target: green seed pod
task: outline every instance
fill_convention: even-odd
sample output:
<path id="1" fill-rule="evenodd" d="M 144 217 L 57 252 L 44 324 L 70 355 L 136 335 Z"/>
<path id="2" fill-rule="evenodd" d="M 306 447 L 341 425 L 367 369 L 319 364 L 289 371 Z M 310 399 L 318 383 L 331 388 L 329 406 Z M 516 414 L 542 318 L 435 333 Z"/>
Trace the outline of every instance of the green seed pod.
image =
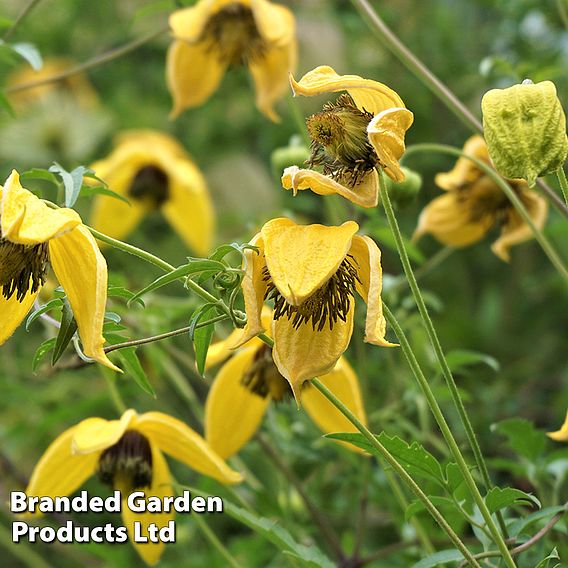
<path id="1" fill-rule="evenodd" d="M 403 209 L 409 205 L 414 201 L 420 190 L 423 182 L 422 177 L 419 173 L 403 166 L 402 170 L 405 176 L 405 180 L 398 183 L 393 182 L 391 179 L 385 176 L 386 187 L 394 206 L 398 209 Z"/>
<path id="2" fill-rule="evenodd" d="M 490 156 L 498 172 L 507 178 L 524 179 L 533 187 L 537 177 L 557 171 L 565 161 L 568 153 L 568 144 L 565 115 L 556 93 L 555 85 L 550 80 L 534 84 L 527 80 L 521 84 L 505 89 L 494 89 L 487 92 L 482 99 L 482 106 L 484 134 Z"/>

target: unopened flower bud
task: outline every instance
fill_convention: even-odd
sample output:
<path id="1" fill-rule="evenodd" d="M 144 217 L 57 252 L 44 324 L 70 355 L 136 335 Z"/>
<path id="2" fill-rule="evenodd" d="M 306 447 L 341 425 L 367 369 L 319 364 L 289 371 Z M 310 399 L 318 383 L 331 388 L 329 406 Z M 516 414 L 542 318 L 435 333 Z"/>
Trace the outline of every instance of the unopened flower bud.
<path id="1" fill-rule="evenodd" d="M 405 178 L 403 182 L 395 183 L 389 178 L 385 176 L 385 183 L 391 200 L 396 208 L 403 209 L 413 202 L 421 189 L 423 180 L 421 175 L 417 172 L 403 166 L 401 168 Z"/>
<path id="2" fill-rule="evenodd" d="M 288 146 L 278 148 L 273 151 L 271 157 L 271 161 L 272 167 L 275 177 L 280 178 L 284 169 L 293 165 L 301 166 L 305 161 L 309 159 L 310 151 L 304 144 L 293 137 Z"/>

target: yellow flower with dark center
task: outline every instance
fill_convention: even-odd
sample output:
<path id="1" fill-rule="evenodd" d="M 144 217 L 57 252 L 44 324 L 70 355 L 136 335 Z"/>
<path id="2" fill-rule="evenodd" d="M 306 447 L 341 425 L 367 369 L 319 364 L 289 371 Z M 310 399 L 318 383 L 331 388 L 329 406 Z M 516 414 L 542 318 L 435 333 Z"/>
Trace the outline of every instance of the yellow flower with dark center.
<path id="1" fill-rule="evenodd" d="M 292 398 L 293 394 L 289 384 L 279 372 L 272 358 L 272 349 L 258 338 L 253 338 L 237 351 L 232 351 L 231 347 L 239 342 L 243 330 L 237 330 L 225 340 L 210 346 L 207 359 L 207 368 L 224 361 L 211 387 L 205 406 L 205 438 L 212 448 L 223 458 L 227 458 L 238 452 L 255 434 L 271 401 L 277 403 Z M 321 376 L 321 381 L 365 424 L 366 417 L 357 376 L 345 358 L 341 357 L 331 372 Z M 302 385 L 302 405 L 314 422 L 324 433 L 357 431 L 351 423 L 316 389 L 307 382 Z M 273 316 L 269 308 L 264 308 L 262 318 L 265 327 L 269 327 Z M 358 448 L 350 444 L 343 444 L 351 450 L 359 452 Z"/>
<path id="2" fill-rule="evenodd" d="M 125 502 L 129 494 L 135 490 L 144 491 L 146 497 L 157 497 L 161 499 L 174 495 L 171 476 L 163 452 L 198 472 L 228 485 L 241 482 L 242 476 L 233 470 L 212 450 L 204 439 L 184 423 L 168 415 L 158 412 L 150 412 L 140 415 L 133 410 L 127 410 L 119 420 L 108 421 L 101 418 L 89 418 L 68 429 L 52 442 L 34 469 L 26 492 L 27 496 L 44 497 L 66 496 L 73 493 L 90 477 L 96 474 L 102 482 L 121 492 L 123 521 L 130 536 L 135 522 L 141 523 L 141 535 L 148 536 L 148 526 L 153 522 L 160 528 L 166 526 L 174 517 L 174 512 L 148 513 L 136 513 L 130 510 Z M 164 543 L 132 543 L 145 562 L 152 565 L 157 563 L 163 551 Z"/>
<path id="3" fill-rule="evenodd" d="M 97 176 L 104 180 L 113 191 L 129 200 L 129 204 L 115 198 L 102 195 L 97 196 L 90 222 L 93 227 L 109 236 L 120 239 L 129 234 L 147 213 L 159 209 L 186 244 L 200 256 L 208 255 L 212 246 L 214 230 L 214 213 L 206 183 L 201 173 L 180 144 L 170 136 L 151 130 L 125 131 L 117 137 L 115 149 L 110 155 L 91 165 Z"/>
<path id="4" fill-rule="evenodd" d="M 448 192 L 444 195 L 436 198 L 422 210 L 414 236 L 414 240 L 429 232 L 442 243 L 456 247 L 464 247 L 480 241 L 492 228 L 499 227 L 502 235 L 492 244 L 492 251 L 504 261 L 508 261 L 510 257 L 509 248 L 534 237 L 530 228 L 523 220 L 507 197 L 495 182 L 470 160 L 464 157 L 460 157 L 450 172 L 438 174 L 435 179 L 437 185 Z M 540 229 L 545 225 L 548 209 L 546 200 L 530 189 L 524 180 L 506 180 L 526 207 L 535 225 Z M 468 139 L 463 149 L 465 153 L 490 164 L 486 143 L 481 136 L 475 135 Z"/>
<path id="5" fill-rule="evenodd" d="M 301 169 L 296 165 L 285 169 L 282 178 L 283 188 L 295 191 L 309 189 L 320 195 L 338 194 L 363 207 L 374 207 L 378 204 L 379 184 L 377 168 L 382 168 L 393 181 L 400 182 L 406 178 L 398 162 L 405 150 L 404 137 L 413 120 L 413 114 L 407 109 L 397 93 L 381 83 L 354 75 L 338 75 L 330 66 L 320 66 L 304 75 L 298 83 L 291 77 L 293 94 L 309 96 L 344 91 L 335 102 L 325 103 L 322 112 L 310 116 L 306 122 L 311 141 L 311 157 L 306 163 L 309 169 Z"/>
<path id="6" fill-rule="evenodd" d="M 566 417 L 564 423 L 558 431 L 546 433 L 550 438 L 556 441 L 568 442 L 568 411 Z"/>
<path id="7" fill-rule="evenodd" d="M 18 173 L 14 170 L 0 190 L 0 322 L 0 346 L 10 337 L 32 307 L 41 287 L 45 283 L 48 263 L 52 266 L 56 276 L 65 291 L 74 315 L 85 354 L 100 363 L 118 371 L 103 351 L 104 338 L 102 334 L 107 294 L 107 266 L 94 238 L 73 209 L 51 209 L 36 196 L 21 186 Z"/>
<path id="8" fill-rule="evenodd" d="M 356 235 L 358 224 L 350 220 L 340 226 L 307 225 L 302 227 L 285 217 L 268 221 L 250 243 L 259 249 L 245 252 L 245 275 L 242 283 L 247 321 L 239 346 L 266 329 L 261 318 L 262 307 L 265 300 L 271 300 L 274 304 L 271 334 L 274 340 L 273 359 L 281 375 L 289 382 L 296 400 L 300 402 L 301 388 L 305 381 L 332 371 L 343 352 L 347 349 L 353 330 L 356 291 L 367 303 L 367 315 L 365 325 L 365 341 L 377 345 L 392 346 L 385 338 L 386 325 L 381 303 L 382 273 L 379 248 L 369 237 Z"/>
<path id="9" fill-rule="evenodd" d="M 194 6 L 173 12 L 169 22 L 175 39 L 168 52 L 166 73 L 168 86 L 173 98 L 172 117 L 176 117 L 185 109 L 197 106 L 206 101 L 218 87 L 227 67 L 243 64 L 248 65 L 256 87 L 256 106 L 271 120 L 278 121 L 278 117 L 273 108 L 275 101 L 283 95 L 287 88 L 288 74 L 296 68 L 297 46 L 295 34 L 295 20 L 291 11 L 284 7 L 265 0 L 199 0 Z"/>

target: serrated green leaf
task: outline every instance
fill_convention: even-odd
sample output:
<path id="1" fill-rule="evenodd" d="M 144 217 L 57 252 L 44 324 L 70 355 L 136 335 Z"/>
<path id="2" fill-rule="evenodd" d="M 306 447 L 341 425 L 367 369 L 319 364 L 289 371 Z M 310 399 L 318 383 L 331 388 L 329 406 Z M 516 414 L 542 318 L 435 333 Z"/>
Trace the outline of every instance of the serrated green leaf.
<path id="1" fill-rule="evenodd" d="M 136 347 L 128 347 L 116 351 L 116 356 L 122 364 L 124 369 L 134 380 L 143 391 L 155 398 L 156 397 L 154 389 L 149 381 L 136 353 Z"/>
<path id="2" fill-rule="evenodd" d="M 28 317 L 25 323 L 25 328 L 28 332 L 32 323 L 36 320 L 42 315 L 54 309 L 60 308 L 63 304 L 63 298 L 54 298 L 46 303 L 36 310 L 33 311 Z"/>
<path id="3" fill-rule="evenodd" d="M 84 174 L 88 171 L 92 171 L 82 165 L 69 172 L 56 162 L 55 162 L 49 169 L 49 171 L 55 173 L 61 177 L 64 185 L 65 193 L 65 206 L 69 208 L 74 206 L 80 193 L 83 183 Z"/>
<path id="4" fill-rule="evenodd" d="M 459 562 L 464 560 L 464 557 L 460 551 L 456 549 L 449 549 L 447 550 L 439 551 L 421 560 L 413 565 L 412 568 L 435 568 L 450 562 Z"/>
<path id="5" fill-rule="evenodd" d="M 66 297 L 62 302 L 62 314 L 60 328 L 56 340 L 52 356 L 52 366 L 60 359 L 76 331 L 77 331 L 77 324 L 73 315 L 72 309 Z"/>
<path id="6" fill-rule="evenodd" d="M 507 437 L 508 445 L 512 449 L 518 454 L 534 462 L 542 453 L 545 447 L 547 439 L 544 433 L 535 429 L 532 423 L 526 420 L 519 418 L 512 418 L 500 422 L 492 426 L 492 430 Z"/>
<path id="7" fill-rule="evenodd" d="M 43 65 L 42 57 L 39 51 L 33 44 L 21 42 L 21 43 L 10 44 L 6 44 L 15 52 L 28 62 L 33 69 L 37 71 L 41 69 Z"/>
<path id="8" fill-rule="evenodd" d="M 38 367 L 42 360 L 55 346 L 56 338 L 51 338 L 41 343 L 37 349 L 34 355 L 32 362 L 32 372 L 36 372 Z"/>
<path id="9" fill-rule="evenodd" d="M 454 350 L 446 354 L 446 359 L 450 368 L 454 372 L 464 367 L 477 364 L 485 364 L 497 372 L 500 368 L 499 363 L 495 358 L 485 354 L 468 350 Z"/>
<path id="10" fill-rule="evenodd" d="M 502 509 L 510 506 L 514 504 L 520 504 L 525 506 L 532 505 L 538 507 L 540 510 L 541 505 L 540 501 L 534 496 L 518 489 L 509 487 L 505 488 L 493 487 L 487 494 L 485 498 L 486 505 L 492 514 Z"/>

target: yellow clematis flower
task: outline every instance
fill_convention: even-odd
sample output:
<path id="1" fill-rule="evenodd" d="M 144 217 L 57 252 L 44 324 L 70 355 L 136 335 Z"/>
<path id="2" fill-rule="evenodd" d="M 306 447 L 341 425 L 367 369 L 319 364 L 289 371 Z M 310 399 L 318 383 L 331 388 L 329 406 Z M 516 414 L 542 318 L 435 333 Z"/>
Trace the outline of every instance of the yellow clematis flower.
<path id="1" fill-rule="evenodd" d="M 529 226 L 524 222 L 502 190 L 480 169 L 471 160 L 460 156 L 451 172 L 437 174 L 435 181 L 437 185 L 448 192 L 444 196 L 435 198 L 421 213 L 414 236 L 415 240 L 428 232 L 442 243 L 456 247 L 464 247 L 480 241 L 493 227 L 501 227 L 501 235 L 492 245 L 492 251 L 504 261 L 510 261 L 509 247 L 531 239 L 533 234 Z M 539 230 L 544 226 L 547 216 L 548 208 L 546 200 L 530 189 L 524 180 L 506 180 L 524 204 Z M 474 135 L 465 142 L 463 152 L 490 164 L 490 160 L 484 139 L 478 135 Z"/>
<path id="2" fill-rule="evenodd" d="M 566 417 L 564 423 L 558 431 L 546 433 L 550 438 L 556 441 L 568 442 L 568 411 Z"/>
<path id="3" fill-rule="evenodd" d="M 405 106 L 399 95 L 384 84 L 354 75 L 338 75 L 330 66 L 320 66 L 305 74 L 298 82 L 291 76 L 291 84 L 294 95 L 312 96 L 343 91 L 335 103 L 327 102 L 321 112 L 313 115 L 305 121 L 312 141 L 310 159 L 306 162 L 310 169 L 301 169 L 296 165 L 285 169 L 282 178 L 283 188 L 295 191 L 309 189 L 320 195 L 338 194 L 358 205 L 365 207 L 374 207 L 378 204 L 379 180 L 376 168 L 381 167 L 394 182 L 401 182 L 406 178 L 398 162 L 405 150 L 404 138 L 406 132 L 413 122 L 413 115 Z"/>
<path id="4" fill-rule="evenodd" d="M 276 123 L 279 119 L 273 108 L 275 101 L 283 95 L 287 87 L 288 73 L 295 69 L 297 56 L 297 43 L 295 33 L 295 19 L 291 11 L 285 7 L 265 0 L 199 0 L 194 6 L 176 11 L 170 17 L 169 22 L 175 40 L 168 50 L 166 76 L 168 86 L 173 98 L 173 109 L 171 115 L 174 119 L 185 109 L 198 106 L 207 100 L 218 87 L 227 68 L 244 63 L 248 65 L 256 90 L 256 104 L 259 110 Z"/>
<path id="5" fill-rule="evenodd" d="M 205 406 L 205 438 L 212 448 L 223 458 L 227 458 L 238 452 L 255 434 L 271 401 L 278 403 L 293 395 L 288 383 L 277 369 L 273 360 L 271 348 L 257 338 L 253 338 L 237 351 L 231 350 L 232 346 L 239 342 L 243 330 L 237 330 L 226 339 L 210 346 L 207 359 L 207 368 L 224 361 L 211 387 Z M 321 376 L 321 381 L 366 425 L 366 417 L 357 376 L 345 358 L 341 357 L 331 372 Z M 304 383 L 302 391 L 303 407 L 314 422 L 324 433 L 341 432 L 357 432 L 356 428 L 316 389 Z M 264 326 L 269 328 L 273 312 L 265 307 L 261 317 Z M 362 453 L 359 449 L 350 444 L 342 444 L 350 450 Z"/>
<path id="6" fill-rule="evenodd" d="M 46 497 L 66 496 L 74 493 L 87 479 L 96 474 L 102 482 L 121 492 L 122 502 L 122 518 L 130 536 L 135 522 L 141 522 L 141 535 L 148 536 L 148 524 L 154 523 L 160 528 L 166 526 L 175 517 L 174 512 L 148 513 L 136 513 L 131 511 L 124 502 L 130 493 L 136 490 L 144 490 L 146 497 L 165 497 L 174 495 L 171 476 L 163 452 L 198 472 L 226 484 L 233 484 L 242 481 L 242 475 L 233 470 L 213 451 L 202 437 L 184 423 L 166 414 L 158 412 L 150 412 L 139 415 L 130 408 L 117 420 L 108 421 L 101 418 L 89 418 L 68 429 L 52 442 L 35 467 L 26 490 L 27 496 Z M 164 543 L 133 543 L 137 551 L 146 563 L 152 565 L 157 563 L 163 551 Z"/>
<path id="7" fill-rule="evenodd" d="M 274 303 L 271 334 L 274 340 L 273 358 L 280 374 L 289 382 L 296 400 L 300 403 L 301 387 L 305 381 L 332 371 L 343 352 L 347 349 L 353 330 L 355 301 L 354 296 L 356 290 L 367 303 L 367 314 L 365 326 L 365 341 L 376 345 L 393 346 L 385 338 L 386 325 L 381 303 L 382 273 L 379 248 L 369 237 L 356 235 L 358 224 L 350 220 L 340 226 L 329 227 L 317 224 L 300 226 L 285 217 L 268 221 L 250 242 L 259 250 L 246 250 L 245 255 L 245 274 L 242 283 L 247 321 L 239 346 L 266 329 L 261 317 L 263 302 L 268 299 Z"/>
<path id="8" fill-rule="evenodd" d="M 109 361 L 103 349 L 104 339 L 102 333 L 107 293 L 107 267 L 106 262 L 89 230 L 83 225 L 80 216 L 72 209 L 51 209 L 36 196 L 21 186 L 18 173 L 14 170 L 0 190 L 0 286 L 2 290 L 0 297 L 0 346 L 10 337 L 30 310 L 46 278 L 48 262 L 50 263 L 59 282 L 64 288 L 75 318 L 85 354 L 100 363 L 112 369 L 120 370 Z"/>
<path id="9" fill-rule="evenodd" d="M 91 167 L 101 179 L 105 180 L 110 189 L 129 200 L 129 205 L 118 199 L 102 195 L 97 196 L 90 222 L 94 228 L 111 237 L 122 239 L 132 231 L 146 214 L 155 209 L 160 209 L 170 224 L 189 247 L 202 257 L 210 252 L 214 234 L 214 211 L 205 181 L 201 173 L 180 144 L 170 136 L 153 130 L 134 130 L 124 132 L 117 137 L 114 151 L 107 157 L 94 163 Z"/>

